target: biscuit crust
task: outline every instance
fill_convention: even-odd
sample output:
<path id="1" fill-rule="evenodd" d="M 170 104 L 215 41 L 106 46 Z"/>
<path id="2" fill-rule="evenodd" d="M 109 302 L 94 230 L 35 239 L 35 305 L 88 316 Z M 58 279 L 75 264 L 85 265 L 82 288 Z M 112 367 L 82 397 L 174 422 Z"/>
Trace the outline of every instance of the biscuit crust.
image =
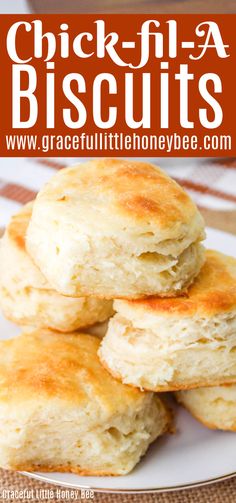
<path id="1" fill-rule="evenodd" d="M 56 290 L 64 295 L 75 296 L 94 296 L 108 298 L 143 298 L 154 294 L 171 296 L 187 287 L 198 273 L 204 261 L 204 253 L 200 243 L 204 238 L 204 222 L 194 203 L 184 190 L 156 166 L 140 162 L 109 159 L 99 159 L 59 171 L 39 193 L 35 202 L 31 221 L 27 233 L 27 250 Z"/>
<path id="2" fill-rule="evenodd" d="M 149 445 L 160 435 L 168 430 L 171 419 L 168 409 L 158 396 L 126 386 L 115 380 L 102 366 L 97 355 L 99 341 L 98 337 L 80 333 L 64 335 L 47 331 L 37 330 L 10 340 L 0 341 L 1 356 L 0 375 L 0 420 L 1 424 L 0 439 L 0 463 L 2 467 L 21 470 L 64 471 L 86 475 L 123 475 L 131 471 L 145 453 Z"/>
<path id="3" fill-rule="evenodd" d="M 199 274 L 195 280 L 186 291 L 172 298 L 151 297 L 143 300 L 126 300 L 124 303 L 120 302 L 115 302 L 115 309 L 126 316 L 137 314 L 137 316 L 144 314 L 157 315 L 169 317 L 173 317 L 192 316 L 196 314 L 200 316 L 211 316 L 236 309 L 236 259 L 232 257 L 213 250 L 206 250 L 206 258 Z"/>
<path id="4" fill-rule="evenodd" d="M 62 473 L 71 473 L 82 476 L 118 476 L 116 471 L 113 472 L 101 470 L 91 470 L 84 468 L 79 467 L 81 466 L 62 465 L 43 465 L 21 464 L 19 465 L 11 465 L 11 470 L 16 471 L 38 472 L 47 473 L 57 472 Z"/>
<path id="5" fill-rule="evenodd" d="M 59 207 L 76 204 L 82 209 L 88 211 L 87 218 L 89 218 L 89 208 L 92 203 L 92 212 L 98 211 L 98 215 L 106 215 L 108 222 L 102 222 L 104 226 L 109 225 L 111 217 L 114 224 L 120 219 L 126 218 L 132 226 L 146 226 L 157 225 L 161 232 L 165 233 L 169 231 L 172 235 L 168 238 L 174 238 L 176 233 L 180 238 L 180 227 L 192 225 L 196 217 L 196 207 L 192 200 L 182 188 L 159 168 L 149 163 L 116 159 L 99 159 L 87 162 L 81 165 L 63 169 L 47 184 L 37 199 L 49 202 L 57 201 Z M 106 214 L 109 209 L 110 214 Z"/>
<path id="6" fill-rule="evenodd" d="M 104 410 L 110 414 L 122 410 L 129 405 L 143 399 L 142 393 L 137 389 L 132 389 L 117 382 L 103 369 L 96 355 L 100 342 L 97 337 L 87 334 L 78 333 L 64 335 L 44 330 L 36 330 L 13 339 L 0 341 L 1 356 L 0 377 L 2 385 L 0 389 L 0 400 L 15 401 L 22 401 L 22 398 L 29 399 L 38 393 L 48 399 L 57 396 L 69 403 L 83 404 L 87 401 L 92 393 L 99 397 L 99 401 Z"/>

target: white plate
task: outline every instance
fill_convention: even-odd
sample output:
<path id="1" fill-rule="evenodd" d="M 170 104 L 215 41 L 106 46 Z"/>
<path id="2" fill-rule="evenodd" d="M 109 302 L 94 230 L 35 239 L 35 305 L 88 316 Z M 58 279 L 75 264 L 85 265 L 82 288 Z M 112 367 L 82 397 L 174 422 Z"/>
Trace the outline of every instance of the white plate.
<path id="1" fill-rule="evenodd" d="M 59 484 L 63 486 L 80 488 L 88 487 L 97 491 L 120 492 L 131 492 L 166 491 L 218 481 L 236 474 L 236 434 L 228 432 L 212 431 L 202 426 L 195 420 L 181 407 L 176 407 L 176 423 L 177 431 L 175 435 L 167 435 L 156 442 L 149 450 L 147 454 L 130 475 L 118 477 L 85 477 L 64 473 L 24 473 L 32 477 L 39 478 L 47 482 Z M 228 254 L 236 256 L 236 236 L 212 229 L 207 229 L 207 235 L 206 246 Z M 15 326 L 1 318 L 0 321 L 1 333 L 8 337 L 16 335 L 19 331 Z"/>

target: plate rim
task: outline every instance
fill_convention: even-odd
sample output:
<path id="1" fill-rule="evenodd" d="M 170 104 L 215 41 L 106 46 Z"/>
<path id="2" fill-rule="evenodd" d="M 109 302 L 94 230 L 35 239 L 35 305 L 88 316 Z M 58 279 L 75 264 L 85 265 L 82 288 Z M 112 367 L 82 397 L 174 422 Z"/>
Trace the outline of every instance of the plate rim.
<path id="1" fill-rule="evenodd" d="M 120 494 L 130 494 L 165 493 L 185 490 L 212 485 L 216 483 L 231 479 L 236 477 L 236 471 L 218 477 L 214 477 L 202 481 L 198 481 L 191 483 L 172 486 L 165 486 L 157 488 L 143 489 L 123 489 L 101 488 L 97 488 L 90 485 L 76 485 L 64 482 L 53 480 L 49 478 L 45 479 L 42 475 L 31 472 L 23 471 L 19 471 L 18 473 L 29 478 L 38 480 L 45 483 L 63 487 L 71 489 L 86 490 L 92 490 L 97 493 Z"/>

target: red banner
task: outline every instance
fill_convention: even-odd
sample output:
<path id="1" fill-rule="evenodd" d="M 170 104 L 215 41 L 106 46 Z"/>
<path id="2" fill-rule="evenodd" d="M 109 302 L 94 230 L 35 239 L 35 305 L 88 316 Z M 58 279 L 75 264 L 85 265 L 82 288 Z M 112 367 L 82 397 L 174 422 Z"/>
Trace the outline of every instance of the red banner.
<path id="1" fill-rule="evenodd" d="M 236 75 L 235 70 L 236 56 L 235 15 L 156 15 L 1 15 L 2 77 L 0 83 L 1 108 L 0 151 L 1 156 L 134 156 L 236 156 L 236 136 L 234 123 Z"/>

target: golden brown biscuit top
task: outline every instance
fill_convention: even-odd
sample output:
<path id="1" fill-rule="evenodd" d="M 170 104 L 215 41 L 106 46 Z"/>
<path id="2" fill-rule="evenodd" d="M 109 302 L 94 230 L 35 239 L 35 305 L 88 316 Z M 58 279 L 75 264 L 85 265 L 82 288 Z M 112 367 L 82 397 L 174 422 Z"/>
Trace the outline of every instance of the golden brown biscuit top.
<path id="1" fill-rule="evenodd" d="M 7 227 L 6 231 L 9 238 L 17 247 L 25 251 L 25 241 L 26 233 L 28 226 L 32 213 L 33 205 L 33 201 L 25 205 L 13 216 L 12 216 L 9 224 Z"/>
<path id="2" fill-rule="evenodd" d="M 164 298 L 152 297 L 143 300 L 123 301 L 115 301 L 114 307 L 123 315 L 129 317 L 129 314 L 139 312 L 161 315 L 172 316 L 190 316 L 195 314 L 200 315 L 212 315 L 227 312 L 236 308 L 236 259 L 213 250 L 207 250 L 206 255 L 206 261 L 203 266 L 199 275 L 186 294 L 173 298 Z"/>
<path id="3" fill-rule="evenodd" d="M 197 210 L 195 205 L 187 194 L 181 187 L 159 168 L 149 163 L 116 159 L 99 159 L 59 171 L 39 194 L 37 200 L 55 201 L 60 205 L 77 205 L 80 211 L 88 211 L 88 216 L 91 209 L 96 211 L 97 216 L 105 214 L 108 219 L 111 213 L 114 218 L 128 218 L 134 223 L 149 224 L 153 223 L 161 228 L 178 227 L 183 224 L 192 225 L 192 219 L 196 216 Z"/>
<path id="4" fill-rule="evenodd" d="M 0 402 L 17 404 L 26 401 L 44 399 L 48 400 L 57 398 L 66 402 L 69 406 L 75 404 L 85 406 L 89 402 L 98 404 L 104 412 L 113 413 L 124 412 L 128 407 L 136 404 L 145 398 L 145 394 L 136 389 L 117 382 L 102 366 L 97 355 L 98 348 L 100 343 L 99 339 L 94 336 L 79 333 L 73 334 L 60 334 L 42 330 L 38 330 L 9 340 L 0 341 L 1 362 L 0 367 Z"/>

